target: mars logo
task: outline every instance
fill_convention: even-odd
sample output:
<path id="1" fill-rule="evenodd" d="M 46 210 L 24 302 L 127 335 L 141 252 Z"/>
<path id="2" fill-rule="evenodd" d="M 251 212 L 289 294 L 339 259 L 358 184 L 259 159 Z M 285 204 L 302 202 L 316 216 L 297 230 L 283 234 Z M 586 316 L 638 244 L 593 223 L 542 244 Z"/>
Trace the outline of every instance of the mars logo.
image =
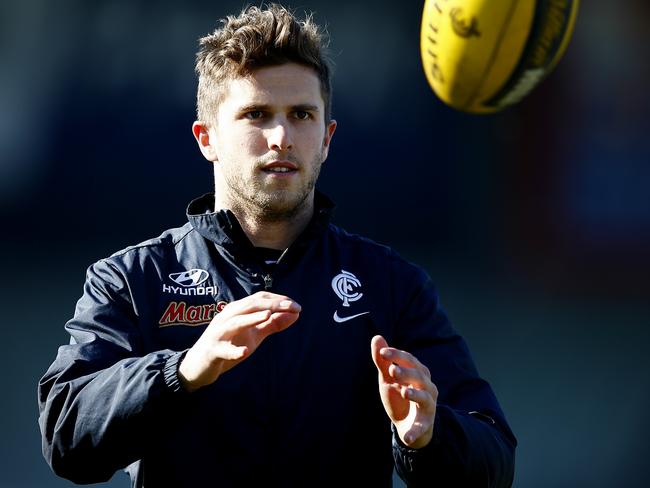
<path id="1" fill-rule="evenodd" d="M 358 301 L 364 294 L 355 290 L 361 287 L 361 283 L 355 275 L 342 269 L 340 274 L 336 275 L 332 280 L 331 284 L 333 289 L 336 294 L 343 302 L 343 307 L 350 307 L 349 302 Z"/>
<path id="2" fill-rule="evenodd" d="M 221 312 L 228 303 L 224 301 L 220 301 L 216 303 L 197 305 L 192 305 L 183 301 L 177 302 L 173 301 L 168 304 L 159 321 L 159 327 L 166 327 L 174 325 L 196 326 L 208 324 L 216 314 Z"/>
<path id="3" fill-rule="evenodd" d="M 180 286 L 162 284 L 162 291 L 166 293 L 182 295 L 217 295 L 217 290 L 216 286 L 200 286 L 209 278 L 209 274 L 206 270 L 194 268 L 186 271 L 169 274 L 169 278 L 175 283 Z"/>

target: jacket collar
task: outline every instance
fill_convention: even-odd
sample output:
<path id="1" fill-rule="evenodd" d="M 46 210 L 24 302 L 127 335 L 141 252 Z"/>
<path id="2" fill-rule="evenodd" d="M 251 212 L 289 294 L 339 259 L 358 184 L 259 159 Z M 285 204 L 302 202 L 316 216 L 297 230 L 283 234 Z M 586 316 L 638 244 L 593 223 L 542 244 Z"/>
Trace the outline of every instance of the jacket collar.
<path id="1" fill-rule="evenodd" d="M 233 255 L 237 255 L 243 252 L 247 254 L 254 248 L 234 214 L 228 209 L 214 211 L 214 193 L 207 193 L 189 202 L 186 213 L 188 220 L 194 229 L 206 239 L 227 250 Z M 302 247 L 326 228 L 332 217 L 335 205 L 327 196 L 317 190 L 315 194 L 314 214 L 307 227 L 291 246 L 291 248 Z"/>

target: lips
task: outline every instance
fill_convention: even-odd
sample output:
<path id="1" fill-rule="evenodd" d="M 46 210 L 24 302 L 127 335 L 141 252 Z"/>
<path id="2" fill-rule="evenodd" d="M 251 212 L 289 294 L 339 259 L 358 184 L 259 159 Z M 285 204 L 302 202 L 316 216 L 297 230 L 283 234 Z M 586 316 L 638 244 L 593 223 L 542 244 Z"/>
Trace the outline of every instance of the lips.
<path id="1" fill-rule="evenodd" d="M 273 174 L 285 174 L 292 173 L 298 171 L 298 167 L 293 163 L 289 161 L 283 160 L 278 161 L 273 161 L 269 163 L 264 165 L 261 169 L 266 173 Z"/>

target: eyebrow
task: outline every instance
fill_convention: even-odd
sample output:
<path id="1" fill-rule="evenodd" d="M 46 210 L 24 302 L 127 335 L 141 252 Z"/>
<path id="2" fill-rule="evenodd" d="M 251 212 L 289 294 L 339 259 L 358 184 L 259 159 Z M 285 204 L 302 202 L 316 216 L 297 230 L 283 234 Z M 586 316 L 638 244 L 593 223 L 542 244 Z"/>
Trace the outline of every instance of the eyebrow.
<path id="1" fill-rule="evenodd" d="M 260 104 L 252 103 L 247 105 L 241 106 L 238 110 L 239 113 L 243 113 L 251 111 L 269 111 L 272 105 L 264 104 Z M 308 104 L 299 104 L 291 106 L 291 111 L 303 111 L 318 112 L 318 108 L 316 105 Z"/>

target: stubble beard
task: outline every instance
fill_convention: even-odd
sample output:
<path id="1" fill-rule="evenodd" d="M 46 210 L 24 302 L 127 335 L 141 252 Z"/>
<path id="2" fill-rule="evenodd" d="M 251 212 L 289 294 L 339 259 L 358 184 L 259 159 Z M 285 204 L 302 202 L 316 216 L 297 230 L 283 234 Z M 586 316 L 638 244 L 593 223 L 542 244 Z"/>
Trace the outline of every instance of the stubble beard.
<path id="1" fill-rule="evenodd" d="M 286 189 L 266 190 L 255 184 L 248 183 L 238 175 L 233 178 L 227 178 L 231 204 L 231 209 L 235 214 L 239 214 L 258 223 L 277 223 L 292 220 L 311 204 L 308 200 L 312 194 L 319 175 L 322 158 L 319 154 L 309 167 L 314 168 L 308 181 L 300 188 L 296 190 Z"/>

